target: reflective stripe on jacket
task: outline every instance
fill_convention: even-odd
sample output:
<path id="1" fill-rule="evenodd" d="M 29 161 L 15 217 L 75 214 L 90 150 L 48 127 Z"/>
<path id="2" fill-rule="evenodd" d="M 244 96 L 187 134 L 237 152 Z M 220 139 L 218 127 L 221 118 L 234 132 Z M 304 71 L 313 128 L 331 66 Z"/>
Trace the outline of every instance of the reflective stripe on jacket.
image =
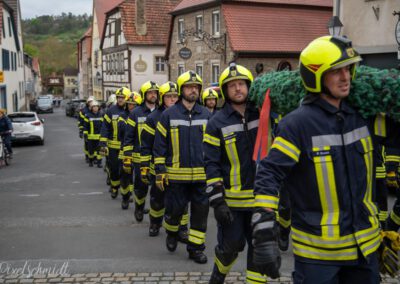
<path id="1" fill-rule="evenodd" d="M 378 211 L 374 202 L 376 158 L 373 151 L 376 144 L 391 145 L 400 145 L 398 125 L 383 115 L 380 119 L 379 130 L 374 129 L 374 119 L 365 120 L 343 101 L 339 110 L 322 99 L 309 96 L 299 108 L 283 118 L 278 125 L 277 134 L 268 156 L 260 162 L 255 183 L 255 206 L 278 209 L 279 191 L 283 182 L 290 195 L 292 210 L 292 237 L 295 256 L 322 262 L 327 261 L 353 261 L 357 259 L 359 249 L 365 257 L 376 251 L 380 245 L 379 224 L 377 217 Z"/>
<path id="2" fill-rule="evenodd" d="M 248 107 L 244 118 L 227 103 L 224 107 L 214 116 L 208 122 L 204 139 L 204 155 L 207 180 L 208 185 L 218 182 L 223 182 L 225 189 L 225 199 L 229 207 L 240 208 L 250 208 L 254 207 L 254 197 L 253 192 L 256 169 L 256 165 L 252 158 L 259 122 L 259 111 L 253 107 Z"/>
<path id="3" fill-rule="evenodd" d="M 121 149 L 121 141 L 118 137 L 118 121 L 120 116 L 125 120 L 128 116 L 128 111 L 123 107 L 119 107 L 118 105 L 114 105 L 109 108 L 103 118 L 104 118 L 101 130 L 100 146 L 107 146 L 113 149 Z"/>
<path id="4" fill-rule="evenodd" d="M 87 112 L 84 118 L 84 127 L 83 129 L 89 140 L 99 140 L 100 138 L 100 133 L 102 125 L 103 119 L 98 111 L 97 115 L 92 112 Z"/>
<path id="5" fill-rule="evenodd" d="M 155 169 L 156 174 L 167 173 L 170 181 L 185 183 L 196 182 L 203 182 L 206 180 L 203 157 L 203 138 L 207 122 L 210 115 L 208 111 L 203 107 L 196 103 L 191 111 L 187 110 L 181 101 L 164 111 L 157 125 L 153 150 Z"/>
<path id="6" fill-rule="evenodd" d="M 145 124 L 147 117 L 152 111 L 144 104 L 140 106 L 135 108 L 129 115 L 127 120 L 126 131 L 123 144 L 124 156 L 133 156 L 133 162 L 140 164 L 141 160 L 140 154 L 141 142 L 141 134 Z"/>

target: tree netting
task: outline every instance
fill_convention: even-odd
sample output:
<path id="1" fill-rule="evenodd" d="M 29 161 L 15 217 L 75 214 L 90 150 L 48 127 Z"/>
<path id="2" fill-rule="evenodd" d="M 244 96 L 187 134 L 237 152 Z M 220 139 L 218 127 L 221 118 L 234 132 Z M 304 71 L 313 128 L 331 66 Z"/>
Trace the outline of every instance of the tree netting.
<path id="1" fill-rule="evenodd" d="M 356 77 L 352 82 L 350 94 L 346 100 L 354 108 L 365 118 L 381 113 L 385 113 L 396 121 L 400 121 L 400 71 L 395 69 L 386 69 L 382 70 L 365 66 L 361 66 L 357 68 Z M 250 100 L 254 102 L 258 107 L 262 107 L 266 91 L 270 87 L 271 110 L 277 113 L 285 115 L 298 107 L 302 99 L 306 95 L 306 91 L 301 81 L 299 70 L 293 71 L 284 71 L 267 73 L 255 80 L 250 89 Z"/>

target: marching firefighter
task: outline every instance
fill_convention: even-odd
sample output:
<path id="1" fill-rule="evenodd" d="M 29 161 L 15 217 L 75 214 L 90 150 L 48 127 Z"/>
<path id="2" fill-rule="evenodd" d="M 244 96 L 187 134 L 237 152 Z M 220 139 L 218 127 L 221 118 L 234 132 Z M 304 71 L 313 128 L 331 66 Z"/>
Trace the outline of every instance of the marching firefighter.
<path id="1" fill-rule="evenodd" d="M 100 104 L 96 101 L 92 101 L 92 102 L 89 108 L 89 112 L 87 112 L 84 118 L 84 126 L 83 130 L 84 134 L 87 138 L 87 142 L 89 162 L 89 167 L 93 167 L 93 163 L 95 162 L 98 168 L 102 168 L 102 158 L 98 151 L 99 146 L 100 134 L 103 118 L 100 112 Z"/>
<path id="2" fill-rule="evenodd" d="M 94 97 L 93 96 L 89 96 L 86 102 L 86 106 L 81 110 L 80 110 L 78 118 L 79 137 L 84 140 L 84 150 L 85 158 L 86 162 L 89 162 L 88 143 L 87 137 L 84 133 L 84 122 L 85 116 L 89 111 L 90 113 L 90 107 L 93 101 L 94 101 Z"/>
<path id="3" fill-rule="evenodd" d="M 167 232 L 166 244 L 168 251 L 175 251 L 177 247 L 179 223 L 189 202 L 190 202 L 190 226 L 187 250 L 191 259 L 198 263 L 206 263 L 208 257 L 204 254 L 208 212 L 208 199 L 205 193 L 205 174 L 203 156 L 203 147 L 202 143 L 204 130 L 210 115 L 208 111 L 197 103 L 202 89 L 202 79 L 194 71 L 189 71 L 180 75 L 177 80 L 179 100 L 176 104 L 163 112 L 157 125 L 153 150 L 156 178 L 156 185 L 160 190 L 165 191 L 165 205 L 164 226 Z"/>
<path id="4" fill-rule="evenodd" d="M 203 106 L 207 108 L 207 109 L 211 114 L 211 118 L 217 112 L 218 94 L 215 90 L 211 88 L 208 88 L 204 90 L 202 96 L 202 100 Z"/>
<path id="5" fill-rule="evenodd" d="M 247 100 L 250 86 L 253 80 L 251 72 L 243 66 L 233 63 L 222 72 L 219 81 L 221 92 L 225 99 L 225 103 L 222 109 L 210 119 L 207 125 L 204 140 L 204 155 L 207 180 L 207 193 L 209 197 L 210 205 L 214 209 L 214 213 L 218 226 L 218 243 L 215 249 L 215 263 L 209 284 L 223 283 L 228 272 L 247 242 L 248 248 L 246 283 L 266 283 L 266 276 L 260 274 L 252 261 L 251 220 L 254 200 L 253 193 L 256 165 L 252 158 L 259 122 L 259 113 L 256 107 Z"/>
<path id="6" fill-rule="evenodd" d="M 106 103 L 106 107 L 104 111 L 103 117 L 104 119 L 104 116 L 111 107 L 116 104 L 116 98 L 115 94 L 111 94 L 108 99 Z M 107 176 L 106 183 L 109 187 L 111 184 L 110 178 L 109 161 L 108 156 L 105 156 L 105 164 L 104 171 L 105 171 Z M 111 191 L 111 186 L 110 188 L 110 193 Z"/>
<path id="7" fill-rule="evenodd" d="M 140 166 L 141 158 L 140 154 L 141 142 L 141 134 L 148 115 L 156 109 L 158 97 L 159 89 L 158 85 L 152 81 L 147 81 L 140 87 L 140 94 L 144 103 L 133 111 L 128 117 L 126 131 L 124 141 L 124 154 L 125 158 L 123 163 L 125 172 L 131 171 L 130 165 L 133 161 L 134 167 L 134 176 L 135 210 L 134 215 L 137 222 L 142 222 L 144 214 L 145 201 L 148 190 L 148 185 L 141 180 Z"/>
<path id="8" fill-rule="evenodd" d="M 159 96 L 160 106 L 148 116 L 141 135 L 141 178 L 144 184 L 150 184 L 150 219 L 149 236 L 153 237 L 159 235 L 159 230 L 162 224 L 162 220 L 164 215 L 164 192 L 158 189 L 155 184 L 154 160 L 152 154 L 154 142 L 155 131 L 157 124 L 160 119 L 162 112 L 173 105 L 178 101 L 178 92 L 177 85 L 170 81 L 168 81 L 160 86 L 159 91 Z M 188 237 L 187 234 L 188 214 L 186 213 L 182 218 L 179 229 L 178 237 L 180 241 L 187 242 Z"/>
<path id="9" fill-rule="evenodd" d="M 377 209 L 374 203 L 375 184 L 374 149 L 378 143 L 388 146 L 399 144 L 399 126 L 387 117 L 381 116 L 379 128 L 374 128 L 374 119 L 365 119 L 346 102 L 356 70 L 356 65 L 362 59 L 353 48 L 350 40 L 342 37 L 323 36 L 312 41 L 300 54 L 300 75 L 304 86 L 308 93 L 299 108 L 285 116 L 278 124 L 277 135 L 266 158 L 262 160 L 258 166 L 254 189 L 256 209 L 252 219 L 254 253 L 253 260 L 262 273 L 274 278 L 279 277 L 280 255 L 277 242 L 278 230 L 275 211 L 278 207 L 279 193 L 283 183 L 290 197 L 292 224 L 291 224 L 293 248 L 295 259 L 294 283 L 379 283 L 378 248 L 382 253 L 379 259 L 392 268 L 397 267 L 396 260 L 388 255 L 394 256 L 381 240 Z"/>
<path id="10" fill-rule="evenodd" d="M 131 91 L 127 87 L 122 87 L 116 91 L 117 103 L 109 108 L 104 116 L 104 118 L 101 130 L 100 147 L 100 153 L 104 156 L 108 156 L 108 163 L 111 187 L 111 196 L 114 200 L 118 194 L 118 190 L 120 186 L 120 165 L 119 154 L 121 146 L 121 142 L 118 136 L 118 121 L 120 116 L 126 119 L 127 117 L 127 113 L 125 107 L 125 98 L 130 95 Z"/>
<path id="11" fill-rule="evenodd" d="M 131 162 L 131 166 L 129 170 L 123 169 L 123 163 L 121 163 L 122 170 L 121 171 L 121 175 L 120 184 L 122 200 L 121 204 L 121 208 L 124 210 L 128 209 L 129 207 L 130 198 L 133 192 L 133 179 L 132 168 L 133 164 Z M 133 92 L 128 96 L 126 98 L 126 106 L 127 116 L 132 113 L 134 109 L 138 106 L 142 104 L 142 97 L 137 92 Z M 118 123 L 118 132 L 119 140 L 122 142 L 125 136 L 127 120 L 120 116 Z M 131 156 L 129 157 L 124 157 L 123 147 L 121 147 L 120 155 L 120 159 L 124 160 L 127 158 L 131 160 Z"/>

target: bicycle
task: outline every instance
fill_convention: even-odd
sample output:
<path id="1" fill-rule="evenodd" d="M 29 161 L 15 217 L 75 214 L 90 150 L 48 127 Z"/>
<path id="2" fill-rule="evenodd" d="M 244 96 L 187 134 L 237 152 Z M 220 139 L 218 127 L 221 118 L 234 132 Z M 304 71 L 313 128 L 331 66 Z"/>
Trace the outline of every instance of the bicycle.
<path id="1" fill-rule="evenodd" d="M 4 141 L 0 132 L 0 167 L 5 165 L 8 166 L 10 165 L 11 161 L 10 157 L 10 153 L 8 151 Z"/>

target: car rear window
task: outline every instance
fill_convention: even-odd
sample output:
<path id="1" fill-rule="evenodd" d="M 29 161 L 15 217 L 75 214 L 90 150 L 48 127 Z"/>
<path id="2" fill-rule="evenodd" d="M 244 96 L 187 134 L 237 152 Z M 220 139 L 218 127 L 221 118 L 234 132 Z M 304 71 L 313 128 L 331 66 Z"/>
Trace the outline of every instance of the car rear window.
<path id="1" fill-rule="evenodd" d="M 52 100 L 48 98 L 43 98 L 45 99 L 38 99 L 38 105 L 47 105 L 52 104 Z"/>
<path id="2" fill-rule="evenodd" d="M 37 120 L 34 114 L 10 114 L 8 116 L 12 122 L 29 122 Z"/>

